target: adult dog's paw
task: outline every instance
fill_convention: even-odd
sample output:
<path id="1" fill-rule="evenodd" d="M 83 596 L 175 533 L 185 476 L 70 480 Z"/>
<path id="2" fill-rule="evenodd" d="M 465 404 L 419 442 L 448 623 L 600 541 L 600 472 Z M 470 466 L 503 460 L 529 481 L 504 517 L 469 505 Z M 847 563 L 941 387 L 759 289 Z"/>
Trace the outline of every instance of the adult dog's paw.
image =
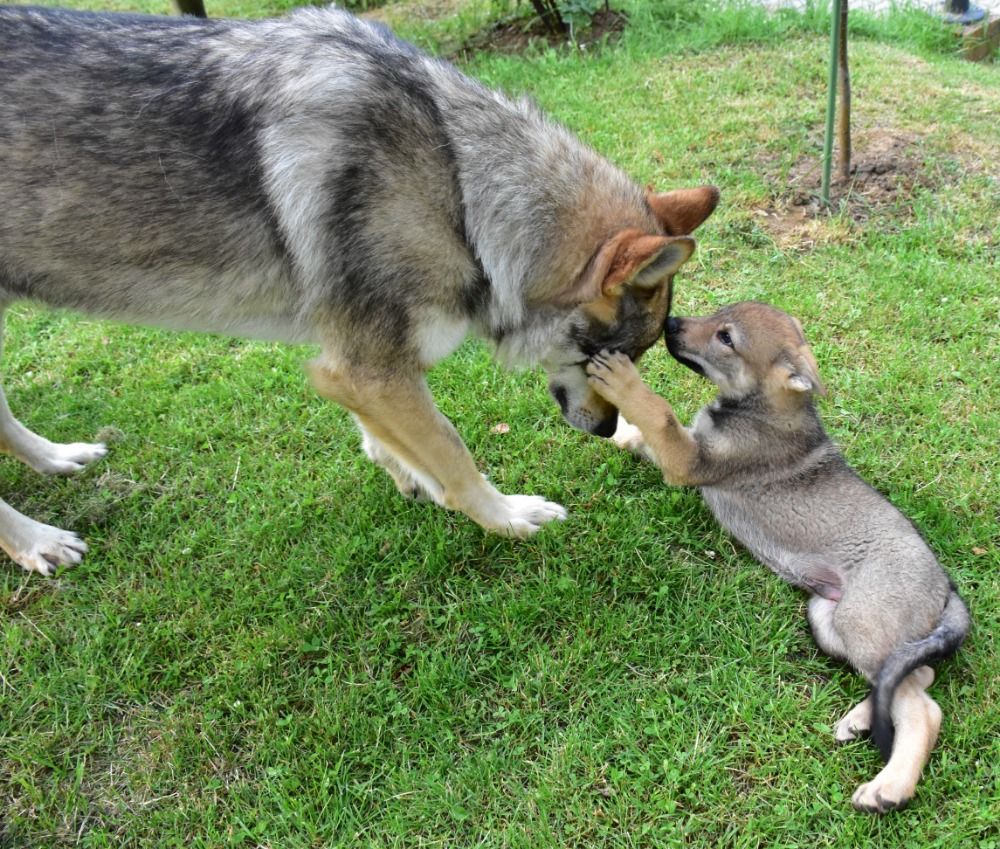
<path id="1" fill-rule="evenodd" d="M 19 453 L 20 459 L 37 472 L 50 475 L 71 475 L 80 471 L 89 464 L 107 455 L 107 447 L 102 443 L 71 443 L 67 444 L 53 443 L 39 438 L 39 443 L 30 445 L 30 449 Z"/>
<path id="2" fill-rule="evenodd" d="M 502 501 L 501 515 L 494 517 L 492 529 L 509 537 L 525 538 L 534 534 L 546 523 L 556 520 L 561 521 L 566 519 L 567 511 L 561 505 L 546 500 L 539 496 L 515 495 L 503 495 Z"/>
<path id="3" fill-rule="evenodd" d="M 12 544 L 10 548 L 4 545 L 12 559 L 26 570 L 37 572 L 45 576 L 52 576 L 60 566 L 72 566 L 80 563 L 88 548 L 87 544 L 74 533 L 33 521 L 27 520 L 31 524 L 26 528 L 31 534 L 23 542 Z"/>

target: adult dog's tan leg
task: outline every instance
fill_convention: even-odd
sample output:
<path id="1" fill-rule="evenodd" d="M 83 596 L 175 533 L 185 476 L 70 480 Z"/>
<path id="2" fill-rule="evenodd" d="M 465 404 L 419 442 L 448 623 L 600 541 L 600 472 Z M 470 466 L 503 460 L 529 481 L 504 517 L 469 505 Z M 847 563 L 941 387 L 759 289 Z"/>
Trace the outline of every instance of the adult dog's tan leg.
<path id="1" fill-rule="evenodd" d="M 660 468 L 666 482 L 675 485 L 698 485 L 691 475 L 698 453 L 698 446 L 694 439 L 677 418 L 668 402 L 651 391 L 643 382 L 634 364 L 623 354 L 602 352 L 587 365 L 590 385 L 608 401 L 616 406 L 628 422 L 620 425 L 614 437 L 616 444 L 647 457 Z M 636 428 L 641 435 L 641 440 L 637 438 Z"/>
<path id="2" fill-rule="evenodd" d="M 933 681 L 933 670 L 925 666 L 914 671 L 899 685 L 894 696 L 891 713 L 895 731 L 892 753 L 887 764 L 873 780 L 860 786 L 855 792 L 852 800 L 855 807 L 868 812 L 881 813 L 905 806 L 914 794 L 916 785 L 937 739 L 942 719 L 941 709 L 924 690 Z"/>
<path id="3" fill-rule="evenodd" d="M 504 495 L 487 482 L 478 471 L 471 456 L 454 427 L 437 409 L 422 374 L 403 376 L 364 375 L 341 368 L 322 358 L 309 365 L 312 381 L 320 393 L 350 409 L 364 431 L 375 441 L 380 451 L 388 453 L 416 482 L 427 495 L 445 507 L 463 512 L 486 529 L 515 537 L 525 537 L 535 532 L 547 521 L 566 518 L 565 509 L 538 496 Z"/>
<path id="4" fill-rule="evenodd" d="M 76 534 L 32 520 L 0 499 L 0 548 L 13 560 L 27 570 L 51 576 L 59 566 L 70 566 L 79 563 L 87 549 L 86 545 Z M 82 443 L 66 444 L 53 443 L 24 427 L 11 413 L 2 389 L 0 387 L 0 452 L 11 454 L 38 472 L 49 474 L 68 474 L 78 471 L 86 464 L 104 455 L 106 451 L 103 445 Z M 0 303 L 0 352 L 2 345 L 4 304 Z"/>
<path id="5" fill-rule="evenodd" d="M 401 495 L 420 501 L 437 501 L 436 488 L 431 481 L 421 481 L 421 475 L 407 467 L 369 432 L 358 417 L 353 416 L 362 436 L 362 449 L 372 462 L 383 468 L 392 479 Z"/>

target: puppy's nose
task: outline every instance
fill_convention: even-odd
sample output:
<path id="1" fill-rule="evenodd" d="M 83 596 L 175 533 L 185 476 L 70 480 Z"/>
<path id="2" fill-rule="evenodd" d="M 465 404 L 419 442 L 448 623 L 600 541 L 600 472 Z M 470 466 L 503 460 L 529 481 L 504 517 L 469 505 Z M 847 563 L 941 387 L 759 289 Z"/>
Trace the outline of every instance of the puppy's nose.
<path id="1" fill-rule="evenodd" d="M 680 331 L 682 322 L 681 319 L 673 317 L 669 317 L 665 324 L 665 331 L 667 335 L 673 335 Z"/>

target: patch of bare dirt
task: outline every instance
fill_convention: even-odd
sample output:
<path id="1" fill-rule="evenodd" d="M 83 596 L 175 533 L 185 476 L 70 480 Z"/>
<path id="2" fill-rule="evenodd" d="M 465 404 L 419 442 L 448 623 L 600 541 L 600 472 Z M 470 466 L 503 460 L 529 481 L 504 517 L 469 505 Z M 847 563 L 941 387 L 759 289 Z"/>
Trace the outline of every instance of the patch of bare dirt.
<path id="1" fill-rule="evenodd" d="M 455 53 L 456 58 L 467 58 L 471 54 L 484 51 L 510 54 L 522 52 L 534 45 L 543 44 L 551 46 L 568 45 L 583 49 L 605 43 L 612 43 L 620 37 L 628 21 L 627 15 L 623 12 L 604 7 L 592 15 L 588 24 L 582 28 L 571 28 L 570 33 L 551 33 L 539 17 L 532 16 L 496 22 L 470 37 Z"/>
<path id="2" fill-rule="evenodd" d="M 761 224 L 780 245 L 816 243 L 822 239 L 823 220 L 828 220 L 830 211 L 838 212 L 850 222 L 864 223 L 876 215 L 905 211 L 906 202 L 918 189 L 939 187 L 943 181 L 942 175 L 926 163 L 921 138 L 914 133 L 888 128 L 875 128 L 854 132 L 850 177 L 846 181 L 837 175 L 837 164 L 835 159 L 830 188 L 830 209 L 821 204 L 822 159 L 820 155 L 805 157 L 793 166 L 787 177 L 787 184 L 772 204 L 754 212 Z"/>
<path id="3" fill-rule="evenodd" d="M 933 186 L 934 181 L 924 164 L 919 136 L 909 133 L 879 129 L 861 135 L 854 139 L 855 150 L 852 159 L 849 179 L 845 180 L 833 173 L 830 188 L 830 201 L 836 205 L 845 205 L 852 218 L 865 221 L 872 212 L 890 206 L 911 195 L 916 188 Z M 797 164 L 788 176 L 792 203 L 798 206 L 807 206 L 815 201 L 820 191 L 822 164 L 820 158 L 812 157 Z"/>

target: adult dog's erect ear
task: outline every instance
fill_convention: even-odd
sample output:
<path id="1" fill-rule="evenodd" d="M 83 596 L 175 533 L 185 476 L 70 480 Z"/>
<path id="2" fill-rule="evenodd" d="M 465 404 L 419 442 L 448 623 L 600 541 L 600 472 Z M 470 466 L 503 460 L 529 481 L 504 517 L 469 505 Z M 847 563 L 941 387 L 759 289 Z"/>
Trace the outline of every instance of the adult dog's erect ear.
<path id="1" fill-rule="evenodd" d="M 589 303 L 604 297 L 617 297 L 626 288 L 652 289 L 660 285 L 680 268 L 691 256 L 695 247 L 695 241 L 688 237 L 651 236 L 639 230 L 631 229 L 618 232 L 603 243 L 571 291 L 557 301 L 562 305 Z"/>
<path id="2" fill-rule="evenodd" d="M 647 202 L 668 235 L 681 236 L 690 234 L 708 218 L 717 206 L 720 196 L 719 190 L 713 186 L 704 186 L 695 188 L 681 189 L 657 194 L 647 189 Z"/>

